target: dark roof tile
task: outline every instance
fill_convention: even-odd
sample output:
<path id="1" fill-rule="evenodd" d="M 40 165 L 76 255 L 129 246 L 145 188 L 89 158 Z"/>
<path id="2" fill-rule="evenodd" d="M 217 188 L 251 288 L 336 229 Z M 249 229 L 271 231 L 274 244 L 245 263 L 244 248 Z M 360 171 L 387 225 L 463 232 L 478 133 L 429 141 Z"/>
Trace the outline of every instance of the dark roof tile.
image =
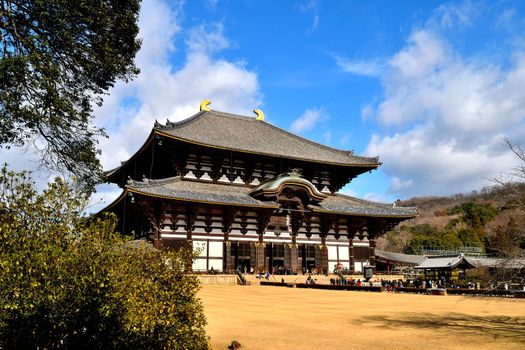
<path id="1" fill-rule="evenodd" d="M 250 196 L 251 187 L 241 186 L 200 181 L 183 180 L 178 177 L 159 180 L 150 180 L 136 181 L 130 180 L 126 188 L 133 192 L 145 195 L 184 201 L 207 202 L 205 203 L 275 208 L 280 207 L 276 202 L 258 200 Z M 396 207 L 362 200 L 344 195 L 337 194 L 327 196 L 320 204 L 308 206 L 311 210 L 345 215 L 368 216 L 381 216 L 407 218 L 417 216 L 416 208 Z"/>
<path id="2" fill-rule="evenodd" d="M 178 177 L 159 180 L 152 180 L 146 179 L 140 182 L 131 180 L 126 187 L 130 191 L 144 195 L 191 202 L 202 202 L 214 204 L 237 205 L 242 206 L 265 207 L 271 208 L 278 206 L 274 203 L 263 202 L 252 198 L 249 194 L 251 188 L 224 184 L 207 183 L 203 182 L 182 180 Z"/>
<path id="3" fill-rule="evenodd" d="M 212 110 L 213 111 L 202 111 L 187 119 L 177 122 L 168 122 L 164 125 L 156 123 L 155 129 L 159 132 L 172 137 L 189 142 L 217 148 L 278 157 L 335 164 L 338 165 L 367 167 L 372 169 L 380 165 L 378 157 L 362 157 L 354 155 L 352 151 L 345 151 L 331 148 L 295 135 L 263 121 L 258 121 L 254 118 L 226 113 Z"/>
<path id="4" fill-rule="evenodd" d="M 337 194 L 329 196 L 317 205 L 312 205 L 308 206 L 314 211 L 329 212 L 350 215 L 357 215 L 385 217 L 393 217 L 410 218 L 418 215 L 417 209 L 413 207 L 397 207 L 394 205 L 383 204 L 364 200 L 340 194 Z"/>

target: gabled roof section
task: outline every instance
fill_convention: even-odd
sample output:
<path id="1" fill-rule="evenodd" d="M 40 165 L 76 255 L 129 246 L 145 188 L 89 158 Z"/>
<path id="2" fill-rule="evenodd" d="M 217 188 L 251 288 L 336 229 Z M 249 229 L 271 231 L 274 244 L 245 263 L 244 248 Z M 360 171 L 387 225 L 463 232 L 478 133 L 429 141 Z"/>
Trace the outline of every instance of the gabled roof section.
<path id="1" fill-rule="evenodd" d="M 340 194 L 328 195 L 322 202 L 316 205 L 311 204 L 307 207 L 315 212 L 335 213 L 336 214 L 360 216 L 379 217 L 388 217 L 406 219 L 414 218 L 418 215 L 417 208 L 413 207 L 404 207 L 368 201 Z"/>
<path id="2" fill-rule="evenodd" d="M 471 264 L 477 267 L 493 268 L 506 269 L 525 269 L 525 259 L 513 258 L 495 258 L 476 256 L 466 256 L 465 259 Z"/>
<path id="3" fill-rule="evenodd" d="M 126 187 L 126 191 L 151 197 L 197 203 L 227 205 L 253 207 L 275 208 L 279 207 L 275 202 L 265 202 L 252 198 L 249 194 L 251 188 L 247 187 L 227 184 L 211 183 L 183 180 L 179 177 L 174 177 L 160 180 L 155 180 L 145 179 L 142 181 L 136 181 L 130 180 Z"/>
<path id="4" fill-rule="evenodd" d="M 432 256 L 428 257 L 424 260 L 418 265 L 413 268 L 417 269 L 453 269 L 458 267 L 463 268 L 474 268 L 475 266 L 468 262 L 462 254 L 455 256 Z"/>
<path id="5" fill-rule="evenodd" d="M 252 117 L 248 117 L 211 110 L 209 111 L 202 111 L 187 119 L 177 122 L 168 122 L 164 125 L 157 123 L 154 129 L 156 133 L 179 140 L 209 147 L 262 155 L 345 166 L 363 167 L 373 169 L 380 165 L 378 157 L 362 157 L 354 155 L 352 151 L 345 151 L 332 148 L 298 136 L 265 122 Z"/>
<path id="6" fill-rule="evenodd" d="M 179 177 L 173 177 L 160 180 L 145 179 L 141 181 L 129 180 L 120 197 L 102 211 L 107 210 L 124 200 L 129 193 L 140 195 L 147 197 L 179 201 L 191 203 L 211 204 L 260 208 L 277 208 L 281 206 L 272 200 L 261 200 L 251 197 L 252 188 L 243 186 L 195 180 L 186 180 Z M 414 218 L 418 214 L 415 208 L 392 207 L 387 205 L 370 202 L 347 196 L 337 194 L 327 196 L 320 204 L 316 205 L 309 204 L 307 209 L 316 212 L 331 214 L 371 217 L 388 217 L 402 219 Z"/>
<path id="7" fill-rule="evenodd" d="M 389 252 L 377 250 L 375 252 L 376 259 L 382 260 L 408 265 L 417 265 L 425 259 L 425 256 L 421 255 L 415 255 L 399 253 Z"/>

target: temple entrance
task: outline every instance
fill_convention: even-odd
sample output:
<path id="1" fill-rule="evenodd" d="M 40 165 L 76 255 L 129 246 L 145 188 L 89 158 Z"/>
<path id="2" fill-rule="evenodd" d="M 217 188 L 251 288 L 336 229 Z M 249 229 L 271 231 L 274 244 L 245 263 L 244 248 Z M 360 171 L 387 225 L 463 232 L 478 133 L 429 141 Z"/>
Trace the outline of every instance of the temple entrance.
<path id="1" fill-rule="evenodd" d="M 232 250 L 233 250 L 232 254 L 235 258 L 235 266 L 234 264 L 235 269 L 240 269 L 242 273 L 249 272 L 252 266 L 251 261 L 251 244 L 248 242 L 235 242 L 235 244 L 232 244 Z"/>
<path id="2" fill-rule="evenodd" d="M 300 263 L 302 273 L 312 273 L 317 265 L 315 260 L 316 254 L 315 255 L 316 250 L 315 245 L 301 244 L 298 248 L 299 261 Z"/>
<path id="3" fill-rule="evenodd" d="M 271 273 L 280 274 L 284 274 L 285 269 L 290 267 L 285 266 L 285 248 L 284 244 L 274 243 L 268 243 L 266 246 L 266 254 L 268 270 Z"/>

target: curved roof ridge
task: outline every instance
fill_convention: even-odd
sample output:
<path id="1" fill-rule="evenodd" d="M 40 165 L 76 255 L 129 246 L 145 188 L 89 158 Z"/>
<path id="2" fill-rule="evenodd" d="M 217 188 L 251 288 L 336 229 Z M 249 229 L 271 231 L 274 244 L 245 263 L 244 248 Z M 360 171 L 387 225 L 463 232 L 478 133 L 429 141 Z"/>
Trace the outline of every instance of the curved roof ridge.
<path id="1" fill-rule="evenodd" d="M 307 138 L 297 135 L 277 126 L 267 122 L 261 122 L 252 117 L 224 112 L 215 110 L 208 111 L 200 111 L 191 117 L 175 122 L 168 121 L 166 124 L 155 123 L 155 128 L 164 131 L 177 129 L 190 124 L 209 114 L 213 116 L 227 118 L 238 119 L 254 123 L 263 127 L 269 128 L 302 142 L 306 142 L 314 146 L 319 147 L 328 151 L 341 154 L 349 157 L 366 161 L 372 161 L 379 164 L 379 157 L 367 157 L 355 155 L 353 150 L 342 150 L 319 143 Z"/>
<path id="2" fill-rule="evenodd" d="M 159 179 L 151 179 L 144 177 L 141 181 L 130 179 L 127 181 L 127 185 L 134 187 L 143 187 L 166 184 L 174 182 L 182 181 L 180 177 L 181 176 L 176 176 L 172 177 Z"/>
<path id="3" fill-rule="evenodd" d="M 325 145 L 307 138 L 297 135 L 285 129 L 279 127 L 273 124 L 264 121 L 262 125 L 275 129 L 280 132 L 282 132 L 294 138 L 302 141 L 306 141 L 311 144 L 317 146 L 321 147 L 328 150 L 338 152 L 345 155 L 363 159 L 376 159 L 377 162 L 379 157 L 368 157 L 356 156 L 353 150 L 345 150 L 339 149 Z M 213 110 L 211 111 L 217 113 L 226 117 L 235 118 L 246 119 L 254 122 L 261 123 L 258 121 L 253 117 L 239 115 L 218 111 Z"/>
<path id="4" fill-rule="evenodd" d="M 305 141 L 313 145 L 318 146 L 325 149 L 343 154 L 348 156 L 362 159 L 366 160 L 371 159 L 375 160 L 376 162 L 380 161 L 378 156 L 374 157 L 367 157 L 359 156 L 355 155 L 353 150 L 345 150 L 339 149 L 325 145 L 304 137 L 295 134 L 291 132 L 269 123 L 265 123 L 266 126 L 276 129 L 280 132 L 286 133 L 288 135 L 292 137 L 300 140 Z"/>
<path id="5" fill-rule="evenodd" d="M 166 130 L 170 130 L 176 128 L 189 124 L 199 119 L 208 111 L 199 111 L 199 112 L 191 116 L 178 121 L 173 121 L 173 122 L 168 119 L 167 120 L 166 124 L 162 124 L 157 121 L 155 122 L 154 129 Z"/>

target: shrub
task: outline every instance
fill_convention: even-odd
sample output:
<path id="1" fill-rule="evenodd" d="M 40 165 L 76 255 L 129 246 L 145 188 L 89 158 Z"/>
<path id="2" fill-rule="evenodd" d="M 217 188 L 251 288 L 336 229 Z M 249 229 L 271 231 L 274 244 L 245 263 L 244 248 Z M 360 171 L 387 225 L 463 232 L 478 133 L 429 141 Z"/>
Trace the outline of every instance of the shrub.
<path id="1" fill-rule="evenodd" d="M 89 220 L 82 213 L 87 201 L 76 187 L 57 177 L 42 194 L 36 194 L 28 174 L 8 172 L 4 166 L 0 174 L 0 348 L 64 348 L 87 349 L 107 348 L 132 349 L 140 348 L 157 349 L 206 349 L 205 320 L 201 303 L 197 298 L 198 279 L 185 270 L 195 256 L 192 251 L 170 252 L 156 251 L 148 245 L 130 241 L 115 231 L 116 220 L 111 215 Z"/>

